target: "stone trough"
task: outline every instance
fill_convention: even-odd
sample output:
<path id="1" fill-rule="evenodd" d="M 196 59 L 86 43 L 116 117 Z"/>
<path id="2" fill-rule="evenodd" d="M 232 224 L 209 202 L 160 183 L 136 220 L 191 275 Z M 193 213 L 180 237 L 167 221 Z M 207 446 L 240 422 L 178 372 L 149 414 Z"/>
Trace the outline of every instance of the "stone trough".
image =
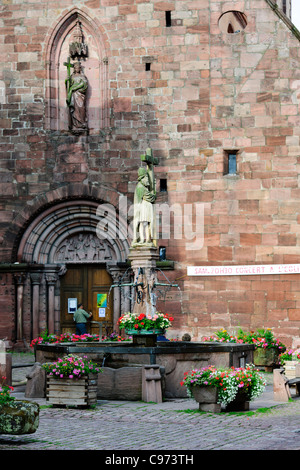
<path id="1" fill-rule="evenodd" d="M 152 346 L 140 344 L 136 342 L 117 343 L 113 342 L 85 343 L 66 343 L 43 345 L 36 345 L 35 360 L 39 363 L 54 362 L 58 359 L 68 354 L 73 354 L 86 357 L 95 362 L 102 368 L 103 373 L 98 374 L 97 399 L 124 400 L 131 400 L 135 401 L 143 399 L 143 374 L 145 374 L 145 366 L 151 365 L 160 369 L 162 393 L 163 398 L 187 398 L 186 388 L 180 385 L 185 372 L 195 368 L 199 368 L 211 365 L 218 367 L 241 367 L 253 362 L 254 345 L 246 344 L 232 344 L 173 341 L 154 341 Z"/>

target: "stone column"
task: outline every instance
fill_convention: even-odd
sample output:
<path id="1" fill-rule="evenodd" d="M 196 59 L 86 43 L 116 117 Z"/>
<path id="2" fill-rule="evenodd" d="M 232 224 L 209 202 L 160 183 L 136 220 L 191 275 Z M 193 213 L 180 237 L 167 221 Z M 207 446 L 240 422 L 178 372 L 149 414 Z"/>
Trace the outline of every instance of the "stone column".
<path id="1" fill-rule="evenodd" d="M 54 300 L 55 294 L 55 285 L 57 281 L 58 277 L 55 273 L 51 274 L 46 274 L 46 278 L 48 289 L 48 333 L 50 334 L 54 334 L 55 330 L 55 298 Z"/>
<path id="2" fill-rule="evenodd" d="M 113 301 L 113 330 L 116 331 L 117 329 L 117 322 L 121 314 L 121 296 L 120 287 L 114 287 L 113 290 L 113 296 L 114 294 Z M 120 275 L 120 271 L 118 268 L 114 269 L 115 268 L 110 268 L 108 271 L 112 277 L 113 279 L 113 283 L 117 285 L 120 280 L 121 276 Z"/>
<path id="3" fill-rule="evenodd" d="M 23 305 L 24 289 L 24 285 L 26 278 L 26 274 L 24 273 L 17 273 L 13 275 L 16 283 L 16 292 L 17 314 L 17 333 L 16 342 L 23 342 Z"/>
<path id="4" fill-rule="evenodd" d="M 39 303 L 40 285 L 42 277 L 42 273 L 32 273 L 30 274 L 32 286 L 32 332 L 33 338 L 34 338 L 38 337 L 39 333 Z"/>
<path id="5" fill-rule="evenodd" d="M 122 298 L 121 305 L 121 314 L 125 313 L 130 312 L 131 306 L 131 299 L 130 301 L 131 293 L 131 286 L 129 285 L 124 285 L 121 289 L 121 294 Z M 122 276 L 122 283 L 127 284 L 131 283 L 131 277 L 129 273 L 124 276 Z"/>

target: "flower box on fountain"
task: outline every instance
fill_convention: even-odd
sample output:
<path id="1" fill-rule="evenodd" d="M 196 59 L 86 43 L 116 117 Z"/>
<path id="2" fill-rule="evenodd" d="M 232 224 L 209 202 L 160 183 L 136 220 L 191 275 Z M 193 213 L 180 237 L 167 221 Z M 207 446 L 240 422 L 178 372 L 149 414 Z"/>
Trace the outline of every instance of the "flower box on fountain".
<path id="1" fill-rule="evenodd" d="M 145 334 L 164 334 L 166 330 L 170 327 L 173 320 L 173 318 L 167 314 L 156 312 L 154 315 L 142 313 L 125 313 L 119 318 L 118 323 L 120 329 L 125 329 L 125 331 L 128 335 Z"/>
<path id="2" fill-rule="evenodd" d="M 245 332 L 240 328 L 236 335 L 231 334 L 225 329 L 221 329 L 209 337 L 206 337 L 202 340 L 212 342 L 232 343 L 245 344 L 253 344 L 255 347 L 253 359 L 254 365 L 260 367 L 264 367 L 266 371 L 272 371 L 279 363 L 279 354 L 284 352 L 286 349 L 285 345 L 276 338 L 270 328 L 265 329 L 257 329 L 257 331 Z"/>

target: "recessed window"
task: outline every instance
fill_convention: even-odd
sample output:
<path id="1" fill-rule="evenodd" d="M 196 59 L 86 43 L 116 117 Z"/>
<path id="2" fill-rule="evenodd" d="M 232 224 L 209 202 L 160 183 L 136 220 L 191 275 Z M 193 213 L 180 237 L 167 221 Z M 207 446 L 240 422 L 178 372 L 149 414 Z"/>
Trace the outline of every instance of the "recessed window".
<path id="1" fill-rule="evenodd" d="M 224 174 L 232 175 L 236 175 L 237 173 L 237 155 L 238 151 L 236 150 L 229 150 L 225 151 L 224 171 Z"/>
<path id="2" fill-rule="evenodd" d="M 171 11 L 166 11 L 165 14 L 166 27 L 171 27 Z"/>
<path id="3" fill-rule="evenodd" d="M 150 71 L 151 69 L 151 64 L 152 63 L 149 62 L 145 63 L 145 69 L 146 71 Z"/>
<path id="4" fill-rule="evenodd" d="M 287 13 L 287 9 L 286 0 L 283 0 L 282 5 L 283 12 L 286 14 Z"/>
<path id="5" fill-rule="evenodd" d="M 246 28 L 247 24 L 247 19 L 245 14 L 239 11 L 229 11 L 225 13 L 219 18 L 219 26 L 220 30 L 224 33 L 231 34 L 239 33 Z"/>
<path id="6" fill-rule="evenodd" d="M 167 179 L 160 179 L 160 192 L 167 192 Z"/>

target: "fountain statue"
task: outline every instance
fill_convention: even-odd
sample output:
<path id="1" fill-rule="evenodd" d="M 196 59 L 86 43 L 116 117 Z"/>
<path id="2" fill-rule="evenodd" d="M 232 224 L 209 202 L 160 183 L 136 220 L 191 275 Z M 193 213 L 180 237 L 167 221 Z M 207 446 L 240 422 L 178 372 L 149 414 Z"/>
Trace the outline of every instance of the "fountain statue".
<path id="1" fill-rule="evenodd" d="M 141 156 L 141 162 L 146 162 L 146 168 L 141 166 L 138 171 L 138 182 L 135 190 L 134 201 L 134 212 L 133 229 L 134 235 L 130 250 L 129 258 L 134 275 L 135 282 L 132 284 L 135 288 L 135 295 L 133 313 L 142 313 L 153 316 L 156 312 L 156 305 L 157 297 L 155 289 L 158 285 L 164 285 L 163 283 L 158 283 L 157 276 L 156 262 L 159 258 L 157 243 L 156 216 L 156 182 L 154 174 L 154 166 L 158 164 L 158 159 L 154 157 L 151 148 L 147 148 L 145 154 Z M 171 282 L 165 285 L 171 286 Z"/>
<path id="2" fill-rule="evenodd" d="M 229 367 L 233 366 L 238 367 L 242 361 L 249 363 L 253 362 L 253 353 L 254 345 L 236 344 L 206 343 L 187 341 L 162 341 L 158 339 L 157 332 L 154 328 L 146 332 L 135 330 L 130 343 L 116 343 L 102 342 L 100 338 L 98 343 L 93 342 L 89 344 L 83 343 L 40 344 L 36 345 L 36 361 L 42 363 L 49 362 L 66 354 L 83 354 L 88 357 L 95 358 L 102 365 L 103 373 L 99 374 L 97 394 L 100 399 L 145 400 L 144 393 L 154 382 L 164 389 L 165 396 L 169 398 L 186 397 L 186 389 L 180 386 L 184 371 L 192 368 L 198 368 L 211 363 L 216 366 Z M 146 163 L 146 167 L 141 167 L 138 172 L 138 181 L 135 193 L 134 222 L 134 235 L 128 258 L 132 263 L 118 284 L 113 284 L 110 289 L 121 289 L 125 286 L 131 286 L 134 297 L 132 297 L 133 306 L 131 314 L 135 317 L 151 316 L 150 320 L 157 318 L 156 303 L 161 291 L 175 287 L 179 288 L 177 284 L 172 284 L 165 275 L 166 282 L 158 282 L 158 274 L 157 262 L 159 258 L 157 243 L 155 208 L 156 192 L 155 187 L 154 166 L 159 162 L 153 157 L 151 149 L 147 149 L 145 155 L 141 155 L 141 161 Z M 123 282 L 131 268 L 133 272 L 133 282 Z M 152 397 L 150 401 L 157 401 Z M 127 312 L 123 312 L 125 318 Z"/>
<path id="3" fill-rule="evenodd" d="M 156 202 L 156 183 L 154 175 L 154 165 L 158 165 L 158 159 L 153 157 L 152 149 L 148 148 L 145 155 L 141 155 L 141 161 L 146 162 L 148 168 L 140 167 L 138 171 L 138 183 L 135 190 L 134 201 L 134 219 L 133 223 L 134 231 L 134 237 L 132 243 L 132 247 L 147 246 L 157 246 L 156 219 L 155 200 Z"/>

